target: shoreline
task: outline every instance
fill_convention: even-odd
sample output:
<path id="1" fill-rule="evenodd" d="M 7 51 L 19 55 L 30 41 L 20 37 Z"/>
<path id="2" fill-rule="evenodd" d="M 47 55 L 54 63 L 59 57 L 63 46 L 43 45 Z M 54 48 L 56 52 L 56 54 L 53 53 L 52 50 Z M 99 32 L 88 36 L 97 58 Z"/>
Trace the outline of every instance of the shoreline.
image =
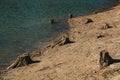
<path id="1" fill-rule="evenodd" d="M 73 37 L 73 35 L 77 35 L 78 36 L 79 32 L 76 27 L 74 27 L 75 25 L 74 25 L 74 21 L 77 21 L 77 19 L 83 18 L 81 20 L 83 20 L 83 23 L 84 23 L 84 19 L 87 19 L 87 17 L 93 17 L 94 16 L 94 19 L 96 15 L 99 15 L 107 12 L 109 13 L 109 12 L 112 12 L 114 11 L 120 7 L 120 5 L 117 5 L 117 6 L 112 8 L 113 11 L 111 11 L 111 9 L 103 12 L 100 12 L 96 14 L 92 14 L 87 16 L 76 17 L 68 20 L 68 22 L 70 26 L 70 31 L 68 33 L 69 36 L 69 35 L 71 40 L 76 42 L 76 41 L 79 41 L 79 39 L 78 40 Z M 59 46 L 56 47 L 55 45 L 55 49 L 52 50 L 52 49 L 49 49 L 45 51 L 45 54 L 43 56 L 40 57 L 46 56 L 46 55 L 49 56 L 50 54 L 48 54 L 49 53 L 49 51 L 55 52 L 54 51 L 56 48 L 59 48 Z M 35 52 L 33 51 L 33 53 L 36 53 L 36 51 Z M 70 23 L 73 22 L 73 24 Z M 36 58 L 36 56 L 34 58 Z M 72 34 L 72 33 L 74 33 Z M 20 69 L 20 68 L 18 70 Z M 75 20 L 74 20 L 75 19 Z M 72 20 L 73 20 L 73 21 Z M 82 21 L 81 21 L 82 22 Z M 79 25 L 79 24 L 78 24 Z M 82 25 L 82 24 L 81 24 Z M 73 32 L 72 32 L 73 31 Z M 78 31 L 78 32 L 77 31 Z M 76 32 L 77 32 L 77 33 Z M 69 46 L 69 45 L 68 45 Z M 38 55 L 38 54 L 37 54 Z M 33 64 L 34 65 L 34 64 Z M 28 67 L 28 66 L 27 66 Z M 22 67 L 21 67 L 22 68 Z M 24 68 L 24 67 L 23 68 Z M 13 70 L 14 71 L 14 70 Z M 8 77 L 9 78 L 9 77 Z M 19 79 L 18 79 L 19 80 Z"/>

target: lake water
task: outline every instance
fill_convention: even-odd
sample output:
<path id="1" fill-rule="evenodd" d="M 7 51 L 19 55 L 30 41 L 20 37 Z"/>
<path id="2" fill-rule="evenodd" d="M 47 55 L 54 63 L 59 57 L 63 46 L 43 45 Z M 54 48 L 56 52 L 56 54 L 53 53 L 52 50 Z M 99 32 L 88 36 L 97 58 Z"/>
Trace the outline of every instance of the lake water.
<path id="1" fill-rule="evenodd" d="M 32 50 L 41 46 L 45 43 L 50 41 L 53 39 L 54 39 L 62 33 L 64 33 L 67 29 L 67 25 L 64 24 L 66 23 L 61 22 L 61 20 L 66 19 L 69 13 L 73 14 L 76 16 L 83 15 L 87 15 L 93 12 L 94 11 L 99 12 L 97 11 L 102 11 L 103 9 L 112 7 L 112 6 L 116 5 L 117 1 L 118 0 L 0 0 L 0 64 L 7 63 L 18 55 L 24 51 L 32 51 Z M 48 20 L 51 18 L 54 18 L 58 22 L 52 25 L 48 23 Z"/>

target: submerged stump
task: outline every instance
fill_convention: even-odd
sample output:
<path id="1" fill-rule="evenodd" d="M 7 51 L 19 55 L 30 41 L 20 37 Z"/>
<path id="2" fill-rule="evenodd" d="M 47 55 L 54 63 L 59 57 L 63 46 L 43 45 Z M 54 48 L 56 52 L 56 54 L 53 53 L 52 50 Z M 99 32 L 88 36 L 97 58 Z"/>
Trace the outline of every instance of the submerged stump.
<path id="1" fill-rule="evenodd" d="M 112 57 L 108 54 L 110 53 L 105 50 L 104 50 L 100 52 L 100 58 L 99 62 L 100 64 L 100 68 L 104 68 L 110 65 L 113 61 Z"/>
<path id="2" fill-rule="evenodd" d="M 73 18 L 73 15 L 72 14 L 68 14 L 69 19 L 70 18 Z"/>
<path id="3" fill-rule="evenodd" d="M 33 63 L 33 61 L 30 57 L 29 54 L 23 54 L 19 56 L 18 56 L 16 60 L 7 68 L 8 69 L 6 70 L 15 68 L 28 65 L 32 63 Z"/>
<path id="4" fill-rule="evenodd" d="M 51 18 L 49 21 L 50 24 L 53 24 L 55 22 L 54 18 Z"/>

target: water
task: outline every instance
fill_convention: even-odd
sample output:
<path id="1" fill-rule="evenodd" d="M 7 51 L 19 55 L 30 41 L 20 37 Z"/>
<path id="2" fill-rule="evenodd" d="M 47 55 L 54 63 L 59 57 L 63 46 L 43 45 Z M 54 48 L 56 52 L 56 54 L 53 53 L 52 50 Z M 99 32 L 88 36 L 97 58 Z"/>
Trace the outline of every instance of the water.
<path id="1" fill-rule="evenodd" d="M 60 23 L 59 21 L 63 19 L 67 18 L 67 16 L 69 13 L 73 14 L 77 16 L 82 15 L 87 15 L 93 12 L 94 11 L 101 11 L 105 8 L 107 8 L 111 7 L 115 5 L 117 0 L 0 0 L 0 64 L 5 63 L 7 63 L 18 55 L 24 51 L 32 51 L 32 49 L 39 47 L 44 43 L 49 41 L 55 38 L 61 34 L 61 33 L 66 31 L 66 26 L 64 23 Z M 51 26 L 48 22 L 48 20 L 51 18 L 55 18 L 59 22 Z"/>

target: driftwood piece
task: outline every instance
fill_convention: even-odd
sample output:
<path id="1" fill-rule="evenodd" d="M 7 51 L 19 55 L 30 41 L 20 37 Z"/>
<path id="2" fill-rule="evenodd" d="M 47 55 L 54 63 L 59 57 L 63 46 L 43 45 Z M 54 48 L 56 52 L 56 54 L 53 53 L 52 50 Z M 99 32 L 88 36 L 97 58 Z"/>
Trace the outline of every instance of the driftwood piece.
<path id="1" fill-rule="evenodd" d="M 23 54 L 19 56 L 18 56 L 16 60 L 7 68 L 8 69 L 6 70 L 11 69 L 18 67 L 25 66 L 34 62 L 30 57 L 29 54 Z"/>
<path id="2" fill-rule="evenodd" d="M 100 58 L 99 62 L 100 64 L 100 68 L 104 68 L 110 65 L 113 61 L 112 57 L 108 54 L 110 53 L 105 50 L 102 50 L 100 53 Z"/>

